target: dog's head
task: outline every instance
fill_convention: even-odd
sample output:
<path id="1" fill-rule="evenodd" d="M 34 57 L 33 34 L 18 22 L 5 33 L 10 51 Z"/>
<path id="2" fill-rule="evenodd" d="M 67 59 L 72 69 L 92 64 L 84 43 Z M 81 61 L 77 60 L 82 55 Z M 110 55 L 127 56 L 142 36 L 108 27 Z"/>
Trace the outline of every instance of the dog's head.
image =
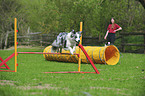
<path id="1" fill-rule="evenodd" d="M 83 32 L 75 32 L 73 29 L 71 32 L 71 36 L 70 36 L 72 40 L 76 41 L 78 44 L 80 41 L 81 33 Z"/>

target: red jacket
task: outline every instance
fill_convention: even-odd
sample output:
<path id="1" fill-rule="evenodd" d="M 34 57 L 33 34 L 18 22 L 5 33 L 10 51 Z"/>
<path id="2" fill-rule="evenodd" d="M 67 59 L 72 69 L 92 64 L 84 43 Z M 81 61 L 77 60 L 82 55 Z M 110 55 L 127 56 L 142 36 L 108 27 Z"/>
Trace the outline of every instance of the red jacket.
<path id="1" fill-rule="evenodd" d="M 113 25 L 111 24 L 110 23 L 107 29 L 108 31 L 109 29 L 109 33 L 116 33 L 113 31 L 117 29 L 121 27 L 119 25 L 115 23 L 114 26 L 113 30 L 111 27 Z"/>

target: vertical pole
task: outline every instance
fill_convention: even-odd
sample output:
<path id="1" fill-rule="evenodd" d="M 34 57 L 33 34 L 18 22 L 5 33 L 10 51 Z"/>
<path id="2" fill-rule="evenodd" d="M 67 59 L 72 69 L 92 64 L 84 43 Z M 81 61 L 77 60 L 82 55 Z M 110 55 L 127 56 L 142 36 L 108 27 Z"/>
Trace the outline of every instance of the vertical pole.
<path id="1" fill-rule="evenodd" d="M 17 18 L 15 18 L 14 23 L 14 40 L 15 52 L 15 72 L 17 72 Z"/>
<path id="2" fill-rule="evenodd" d="M 81 48 L 79 48 L 79 55 L 78 68 L 78 72 L 80 72 L 81 62 Z M 80 22 L 80 32 L 82 32 L 82 26 L 83 22 Z M 82 33 L 81 35 L 79 44 L 82 44 Z"/>

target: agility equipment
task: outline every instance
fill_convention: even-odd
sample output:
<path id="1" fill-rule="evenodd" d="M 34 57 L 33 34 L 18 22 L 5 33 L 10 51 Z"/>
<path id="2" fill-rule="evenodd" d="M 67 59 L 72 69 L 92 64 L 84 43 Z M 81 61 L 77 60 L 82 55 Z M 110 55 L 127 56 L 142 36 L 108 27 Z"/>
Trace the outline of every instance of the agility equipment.
<path id="1" fill-rule="evenodd" d="M 78 67 L 78 71 L 70 72 L 43 72 L 46 73 L 95 73 L 100 74 L 96 67 L 90 58 L 86 51 L 81 44 L 82 44 L 82 35 L 81 33 L 80 42 L 78 45 L 79 47 L 79 52 L 78 53 L 74 53 L 73 56 L 77 56 L 75 55 L 78 54 L 77 57 Z M 81 51 L 83 51 L 87 59 L 88 59 L 92 66 L 95 71 L 96 72 L 84 72 L 80 71 L 81 65 Z M 53 55 L 54 56 L 55 55 L 56 57 L 60 55 L 63 56 L 64 56 L 68 57 L 73 55 L 69 54 L 71 52 L 67 51 L 66 52 L 58 54 L 55 53 L 55 54 L 43 54 L 44 56 L 45 57 L 49 55 Z M 80 32 L 82 32 L 82 22 L 80 22 Z M 62 58 L 58 60 L 64 61 L 65 59 L 66 58 Z M 46 51 L 48 52 L 45 52 L 45 50 L 42 52 L 45 53 L 51 53 L 51 51 L 51 50 L 50 51 L 50 52 Z M 52 58 L 52 59 L 56 61 L 56 59 Z M 50 48 L 51 49 L 51 47 L 53 46 L 49 46 Z"/>
<path id="2" fill-rule="evenodd" d="M 80 54 L 77 53 L 73 54 L 76 55 L 79 59 L 78 66 L 79 64 L 78 68 L 78 71 L 68 72 L 43 72 L 46 73 L 95 73 L 100 74 L 96 67 L 85 50 L 81 44 L 81 43 L 79 44 L 77 45 L 80 47 L 79 52 Z M 15 18 L 14 21 L 14 29 L 15 27 L 14 32 L 14 40 L 15 52 L 7 58 L 4 60 L 0 57 L 0 59 L 2 62 L 0 64 L 0 69 L 10 69 L 6 63 L 8 61 L 12 58 L 15 57 L 15 62 L 14 66 L 15 64 L 15 69 L 14 71 L 12 70 L 0 70 L 1 71 L 10 72 L 17 72 L 17 65 L 18 67 L 17 58 L 18 54 L 41 54 L 45 55 L 43 54 L 47 55 L 45 54 L 60 55 L 72 55 L 69 53 L 50 53 L 46 52 L 48 53 L 44 52 L 17 52 L 17 44 L 18 46 L 17 37 L 17 31 L 18 33 L 17 26 L 17 18 Z M 88 59 L 95 71 L 96 72 L 82 72 L 80 71 L 81 61 L 80 62 L 81 58 L 80 59 L 81 55 L 80 57 L 81 51 L 81 50 L 83 51 L 86 57 L 87 59 L 88 57 Z M 82 31 L 82 22 L 80 22 L 80 31 Z M 82 42 L 82 34 L 81 36 L 81 42 Z M 5 65 L 5 67 L 1 67 L 4 65 Z"/>
<path id="3" fill-rule="evenodd" d="M 79 54 L 80 56 L 78 58 L 78 72 L 80 72 L 81 64 L 81 48 L 79 48 Z M 82 28 L 83 24 L 84 23 L 80 22 L 80 32 L 82 32 Z M 82 33 L 81 35 L 79 44 L 82 44 Z"/>
<path id="4" fill-rule="evenodd" d="M 17 51 L 17 44 L 18 46 L 17 37 L 17 31 L 18 33 L 17 26 L 17 18 L 15 18 L 14 25 L 15 23 L 14 27 L 15 37 L 14 39 L 15 43 L 14 42 L 15 48 L 15 72 L 17 72 L 17 65 L 18 67 L 17 60 L 17 54 L 18 56 Z"/>
<path id="5" fill-rule="evenodd" d="M 8 58 L 4 60 L 0 57 L 0 61 L 1 59 L 2 63 L 0 63 L 0 68 L 1 69 L 10 69 L 8 65 L 5 63 L 8 61 L 13 57 L 14 57 L 15 54 L 13 52 L 13 54 L 8 57 Z M 2 66 L 4 65 L 6 67 L 1 67 Z M 5 70 L 0 70 L 1 71 L 5 71 Z M 6 70 L 7 71 L 9 70 Z M 13 72 L 14 72 L 14 71 L 13 70 Z"/>
<path id="6" fill-rule="evenodd" d="M 82 71 L 75 72 L 77 71 L 71 72 L 44 72 L 47 73 L 95 73 L 100 74 L 96 67 L 89 56 L 84 48 L 81 44 L 78 44 L 78 45 L 85 55 L 87 59 L 88 59 L 92 66 L 95 71 L 96 72 L 80 72 Z M 68 53 L 66 54 L 67 53 L 63 53 L 65 54 L 61 53 L 58 55 L 66 55 L 64 56 L 68 55 Z M 46 55 L 49 55 L 49 54 L 45 54 L 45 55 L 43 53 L 44 57 Z M 78 59 L 80 56 L 81 55 L 78 55 Z M 57 55 L 55 54 L 51 54 L 52 55 Z M 45 51 L 44 53 L 46 53 Z M 50 53 L 49 51 L 48 53 Z M 69 56 L 70 56 L 70 55 L 69 54 Z M 73 54 L 73 56 L 74 56 L 74 55 Z"/>
<path id="7" fill-rule="evenodd" d="M 98 47 L 94 46 L 84 46 L 84 48 L 87 52 L 89 56 L 94 63 L 102 64 L 115 65 L 119 62 L 120 56 L 120 55 L 119 51 L 117 47 L 113 45 L 109 45 L 111 46 Z M 73 62 L 77 63 L 79 59 L 78 58 L 76 55 L 68 55 L 61 54 L 57 55 L 53 54 L 44 54 L 44 58 L 49 61 L 58 61 L 69 62 Z M 79 53 L 79 48 L 80 47 L 76 47 L 76 54 L 78 53 L 80 54 L 82 64 L 83 63 L 90 63 L 88 59 L 86 58 L 86 54 L 84 54 L 81 50 L 81 53 Z M 45 48 L 43 52 L 47 53 L 51 53 L 51 47 L 53 46 L 49 46 Z M 62 53 L 69 53 L 69 51 L 62 50 Z"/>
<path id="8" fill-rule="evenodd" d="M 12 58 L 15 57 L 15 70 L 1 70 L 0 71 L 13 72 L 17 72 L 17 65 L 18 67 L 17 60 L 17 43 L 18 45 L 17 38 L 17 31 L 18 33 L 17 26 L 17 18 L 14 18 L 14 32 L 15 36 L 14 34 L 14 40 L 15 52 L 14 53 L 4 60 L 0 57 L 0 59 L 2 62 L 0 64 L 0 68 L 1 69 L 10 69 L 6 63 L 8 61 Z M 3 66 L 3 65 L 7 67 L 2 67 L 1 66 Z"/>

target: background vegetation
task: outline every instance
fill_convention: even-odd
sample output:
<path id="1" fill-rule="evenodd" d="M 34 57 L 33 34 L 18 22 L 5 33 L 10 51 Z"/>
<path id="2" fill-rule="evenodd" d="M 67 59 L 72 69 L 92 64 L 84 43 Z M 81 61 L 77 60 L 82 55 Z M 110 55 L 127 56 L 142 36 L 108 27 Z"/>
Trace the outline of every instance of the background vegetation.
<path id="1" fill-rule="evenodd" d="M 5 45 L 6 39 L 8 38 L 7 34 L 11 31 L 13 31 L 14 17 L 18 18 L 19 35 L 21 35 L 25 36 L 27 33 L 28 28 L 30 28 L 31 32 L 42 32 L 42 34 L 56 34 L 60 32 L 65 32 L 63 31 L 69 32 L 73 29 L 79 31 L 79 21 L 83 21 L 84 26 L 83 27 L 84 32 L 83 36 L 99 37 L 99 39 L 103 39 L 104 36 L 106 32 L 107 27 L 110 22 L 111 17 L 115 18 L 117 24 L 118 24 L 123 28 L 123 32 L 135 32 L 144 31 L 145 29 L 145 11 L 143 7 L 139 1 L 137 0 L 0 0 L 0 36 L 1 40 L 0 41 L 0 46 L 2 49 Z M 141 37 L 136 37 L 137 40 Z M 132 38 L 128 41 L 132 41 L 133 39 Z M 119 42 L 116 43 L 119 44 Z"/>

